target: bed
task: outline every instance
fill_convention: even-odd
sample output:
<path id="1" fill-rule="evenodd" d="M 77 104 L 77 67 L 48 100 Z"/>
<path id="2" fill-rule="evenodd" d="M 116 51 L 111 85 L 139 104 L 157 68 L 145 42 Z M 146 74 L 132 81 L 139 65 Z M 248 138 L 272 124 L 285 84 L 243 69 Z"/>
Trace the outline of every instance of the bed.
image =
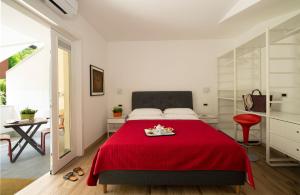
<path id="1" fill-rule="evenodd" d="M 159 185 L 235 185 L 237 192 L 246 181 L 254 188 L 254 183 L 249 160 L 244 149 L 231 138 L 207 124 L 199 120 L 195 120 L 183 119 L 185 120 L 174 119 L 154 118 L 150 120 L 141 119 L 139 120 L 129 120 L 108 140 L 100 147 L 93 161 L 87 183 L 90 187 L 99 183 L 103 185 L 104 192 L 107 192 L 107 184 Z M 135 110 L 141 108 L 157 108 L 163 110 L 170 108 L 188 108 L 193 109 L 192 91 L 143 91 L 143 92 L 132 92 L 132 109 Z M 157 124 L 162 124 L 166 126 L 171 126 L 175 128 L 176 135 L 152 138 L 145 136 L 143 129 Z"/>

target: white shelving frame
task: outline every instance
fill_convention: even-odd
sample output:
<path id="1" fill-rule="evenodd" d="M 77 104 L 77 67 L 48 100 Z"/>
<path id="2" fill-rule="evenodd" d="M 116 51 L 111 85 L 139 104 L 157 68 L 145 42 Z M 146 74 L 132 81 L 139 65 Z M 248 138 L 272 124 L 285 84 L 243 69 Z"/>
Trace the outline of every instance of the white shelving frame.
<path id="1" fill-rule="evenodd" d="M 229 90 L 233 90 L 233 96 L 229 97 L 222 94 L 222 87 L 218 87 L 218 93 L 219 111 L 221 110 L 222 103 L 226 101 L 230 102 L 234 107 L 230 109 L 234 115 L 238 113 L 250 113 L 262 116 L 265 120 L 266 142 L 266 162 L 271 166 L 299 166 L 300 162 L 286 155 L 286 158 L 275 158 L 271 156 L 270 133 L 270 120 L 274 119 L 288 123 L 292 123 L 300 126 L 300 108 L 298 113 L 287 113 L 282 110 L 278 110 L 272 109 L 277 105 L 290 104 L 294 107 L 294 102 L 298 105 L 300 105 L 300 82 L 296 79 L 292 80 L 293 85 L 285 87 L 281 86 L 281 82 L 275 86 L 272 82 L 272 75 L 279 75 L 285 77 L 290 77 L 295 78 L 289 75 L 300 75 L 300 53 L 296 51 L 296 56 L 277 56 L 271 55 L 272 51 L 272 47 L 299 47 L 299 51 L 300 51 L 300 13 L 279 24 L 267 28 L 264 33 L 226 53 L 218 58 L 219 65 L 217 66 L 219 71 L 222 64 L 220 60 L 230 53 L 233 57 L 233 64 L 232 68 L 233 76 L 233 86 Z M 260 89 L 267 95 L 266 108 L 267 108 L 265 113 L 246 111 L 238 107 L 238 104 L 242 103 L 240 96 L 238 85 L 238 68 L 242 65 L 238 63 L 238 56 L 251 52 L 256 49 L 260 49 L 260 66 L 264 63 L 265 63 L 263 69 L 260 67 L 260 78 L 264 83 L 260 81 Z M 273 61 L 294 61 L 299 72 L 291 71 L 275 72 L 270 68 Z M 274 99 L 274 92 L 278 93 L 286 90 L 293 91 L 292 95 L 299 94 L 298 96 L 291 100 Z M 233 121 L 232 129 L 235 133 L 235 138 L 237 138 L 237 134 L 238 128 Z M 295 36 L 296 34 L 298 38 L 293 41 L 289 40 L 289 37 Z M 222 76 L 223 75 L 218 71 L 219 85 Z M 245 60 L 250 60 L 251 57 L 245 57 Z M 273 100 L 270 102 L 270 96 L 273 95 Z M 222 124 L 219 124 L 219 127 L 222 131 Z M 263 59 L 262 50 L 265 51 Z M 223 113 L 219 112 L 219 118 Z M 264 70 L 265 74 L 262 74 L 262 70 Z M 272 103 L 272 108 L 270 107 L 270 103 Z"/>
<path id="2" fill-rule="evenodd" d="M 218 108 L 219 112 L 218 116 L 219 120 L 217 127 L 225 133 L 234 138 L 235 136 L 235 130 L 234 132 L 235 125 L 232 119 L 235 113 L 235 82 L 234 78 L 235 72 L 235 50 L 230 51 L 218 58 Z M 226 82 L 225 84 L 223 83 L 224 79 L 224 77 Z"/>
<path id="3" fill-rule="evenodd" d="M 265 48 L 265 34 L 263 33 L 249 41 L 243 44 L 236 48 L 236 80 L 236 99 L 241 98 L 243 94 L 251 93 L 253 89 L 258 89 L 265 92 L 265 87 L 262 83 L 262 48 Z M 263 131 L 263 124 L 261 123 L 251 128 L 250 134 L 249 141 L 256 141 L 255 145 L 262 143 L 263 137 L 262 133 Z M 236 102 L 235 106 L 236 108 L 236 114 L 245 112 L 244 108 L 243 101 L 239 102 Z M 241 128 L 238 124 L 236 128 L 237 139 L 240 141 L 242 140 L 242 133 Z"/>
<path id="4" fill-rule="evenodd" d="M 295 73 L 293 72 L 273 72 L 272 69 L 274 61 L 298 61 L 298 66 L 300 70 L 300 53 L 297 53 L 296 56 L 291 57 L 278 55 L 274 57 L 274 52 L 271 51 L 275 49 L 274 47 L 279 47 L 284 48 L 282 51 L 288 50 L 287 47 L 295 47 L 299 46 L 300 42 L 300 14 L 297 15 L 278 25 L 266 29 L 266 83 L 267 88 L 266 93 L 267 97 L 274 94 L 278 93 L 280 90 L 289 88 L 294 89 L 300 88 L 300 84 L 293 80 L 292 84 L 296 86 L 286 86 L 274 85 L 271 76 L 275 74 L 276 75 L 283 75 L 288 78 Z M 287 156 L 283 158 L 272 157 L 271 150 L 271 131 L 270 120 L 274 119 L 285 122 L 287 124 L 296 124 L 300 126 L 300 112 L 296 113 L 287 113 L 281 109 L 280 111 L 273 111 L 270 106 L 270 103 L 275 104 L 279 104 L 283 108 L 283 104 L 290 103 L 296 103 L 292 101 L 276 100 L 270 101 L 270 98 L 267 98 L 266 104 L 267 105 L 266 116 L 267 123 L 266 124 L 266 161 L 269 165 L 274 166 L 299 166 L 300 162 Z M 299 39 L 294 42 L 284 42 L 288 39 L 298 34 Z M 300 106 L 300 101 L 298 98 L 298 102 Z"/>

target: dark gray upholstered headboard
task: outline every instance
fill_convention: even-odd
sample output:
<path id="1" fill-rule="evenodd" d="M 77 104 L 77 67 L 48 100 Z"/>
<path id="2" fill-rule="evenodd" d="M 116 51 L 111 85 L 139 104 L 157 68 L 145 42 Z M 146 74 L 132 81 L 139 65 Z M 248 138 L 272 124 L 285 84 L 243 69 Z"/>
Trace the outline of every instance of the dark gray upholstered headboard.
<path id="1" fill-rule="evenodd" d="M 189 108 L 193 109 L 193 104 L 192 91 L 135 91 L 137 92 L 132 92 L 132 110 L 133 110 L 137 108 L 158 108 L 162 110 L 166 109 L 167 108 Z"/>

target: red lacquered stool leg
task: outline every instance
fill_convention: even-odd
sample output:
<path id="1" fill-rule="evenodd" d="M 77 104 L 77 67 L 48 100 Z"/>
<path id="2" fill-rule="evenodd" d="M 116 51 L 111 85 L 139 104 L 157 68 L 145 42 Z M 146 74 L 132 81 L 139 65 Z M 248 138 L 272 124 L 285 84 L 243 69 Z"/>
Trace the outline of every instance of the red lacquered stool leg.
<path id="1" fill-rule="evenodd" d="M 243 141 L 245 145 L 248 145 L 249 137 L 249 135 L 250 127 L 245 125 L 243 127 L 242 125 L 243 133 Z"/>
<path id="2" fill-rule="evenodd" d="M 241 126 L 243 130 L 243 141 L 248 154 L 249 159 L 253 162 L 258 160 L 258 158 L 257 156 L 253 154 L 249 154 L 248 152 L 249 142 L 249 134 L 250 128 L 254 125 L 258 124 L 261 120 L 261 117 L 253 114 L 240 114 L 233 117 L 234 121 L 241 125 Z"/>

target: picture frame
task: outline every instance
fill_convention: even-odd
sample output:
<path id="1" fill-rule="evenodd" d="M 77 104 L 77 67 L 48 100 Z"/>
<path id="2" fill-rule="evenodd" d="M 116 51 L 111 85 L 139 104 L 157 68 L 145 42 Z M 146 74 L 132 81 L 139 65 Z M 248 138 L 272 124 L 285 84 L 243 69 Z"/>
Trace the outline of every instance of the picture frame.
<path id="1" fill-rule="evenodd" d="M 90 65 L 90 96 L 100 96 L 104 95 L 104 70 L 100 68 L 93 65 Z"/>

